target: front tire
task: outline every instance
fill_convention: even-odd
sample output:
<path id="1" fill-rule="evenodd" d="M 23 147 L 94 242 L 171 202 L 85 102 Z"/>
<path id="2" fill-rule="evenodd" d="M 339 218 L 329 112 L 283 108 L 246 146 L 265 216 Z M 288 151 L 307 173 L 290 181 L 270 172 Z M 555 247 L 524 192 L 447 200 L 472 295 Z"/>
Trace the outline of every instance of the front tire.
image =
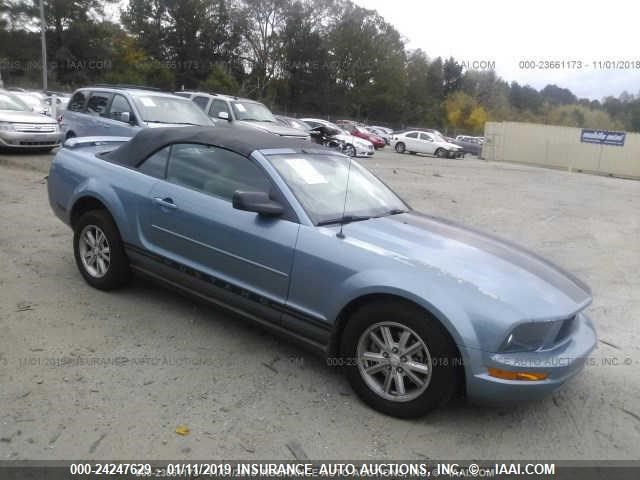
<path id="1" fill-rule="evenodd" d="M 75 260 L 80 272 L 89 285 L 100 290 L 110 290 L 118 288 L 127 283 L 130 277 L 129 263 L 124 250 L 123 243 L 116 225 L 111 216 L 106 210 L 92 210 L 82 215 L 75 225 L 73 243 Z"/>
<path id="2" fill-rule="evenodd" d="M 405 148 L 406 150 L 405 144 L 401 142 L 397 142 L 395 146 L 395 151 L 400 154 L 405 153 Z"/>
<path id="3" fill-rule="evenodd" d="M 448 152 L 444 149 L 440 148 L 435 152 L 437 157 L 441 158 L 445 158 L 448 157 Z"/>
<path id="4" fill-rule="evenodd" d="M 347 145 L 345 148 L 345 154 L 350 157 L 355 157 L 356 155 L 356 150 L 354 146 L 352 145 Z"/>
<path id="5" fill-rule="evenodd" d="M 379 301 L 361 307 L 349 320 L 342 337 L 341 352 L 347 364 L 346 373 L 351 386 L 364 402 L 380 412 L 400 418 L 412 418 L 421 416 L 446 403 L 456 391 L 458 384 L 459 359 L 454 343 L 440 323 L 425 311 L 408 303 L 393 301 Z"/>

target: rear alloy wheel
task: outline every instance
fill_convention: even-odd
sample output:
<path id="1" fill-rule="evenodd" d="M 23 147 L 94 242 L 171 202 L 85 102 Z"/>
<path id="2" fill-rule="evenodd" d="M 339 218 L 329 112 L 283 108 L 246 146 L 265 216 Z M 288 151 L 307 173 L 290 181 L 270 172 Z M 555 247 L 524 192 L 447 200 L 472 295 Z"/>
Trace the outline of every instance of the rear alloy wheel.
<path id="1" fill-rule="evenodd" d="M 347 360 L 346 374 L 354 390 L 362 400 L 377 410 L 396 417 L 409 418 L 421 416 L 447 402 L 455 392 L 459 384 L 459 367 L 457 350 L 449 335 L 438 321 L 419 307 L 403 302 L 384 300 L 365 305 L 355 312 L 348 322 L 342 337 L 341 350 L 343 358 Z"/>
<path id="2" fill-rule="evenodd" d="M 345 154 L 350 157 L 355 157 L 356 155 L 356 150 L 354 146 L 352 145 L 347 145 L 345 148 Z"/>
<path id="3" fill-rule="evenodd" d="M 397 142 L 395 146 L 395 151 L 398 153 L 404 153 L 405 151 L 405 144 L 401 142 Z"/>
<path id="4" fill-rule="evenodd" d="M 78 243 L 80 258 L 84 269 L 92 278 L 102 278 L 108 271 L 110 264 L 110 257 L 111 249 L 107 238 L 103 231 L 96 225 L 87 225 L 80 233 Z"/>
<path id="5" fill-rule="evenodd" d="M 86 281 L 95 288 L 103 290 L 109 290 L 117 288 L 125 284 L 130 276 L 129 265 L 117 227 L 107 210 L 93 210 L 82 215 L 75 226 L 74 241 L 74 252 L 77 266 Z"/>

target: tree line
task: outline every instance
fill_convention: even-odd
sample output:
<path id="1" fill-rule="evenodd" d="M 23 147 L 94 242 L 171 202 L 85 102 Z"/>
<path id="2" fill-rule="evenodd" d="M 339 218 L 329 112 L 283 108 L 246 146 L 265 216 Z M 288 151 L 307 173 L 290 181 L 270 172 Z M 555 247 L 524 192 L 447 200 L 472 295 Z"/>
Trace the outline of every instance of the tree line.
<path id="1" fill-rule="evenodd" d="M 426 126 L 454 133 L 482 133 L 486 120 L 512 120 L 607 129 L 640 130 L 640 99 L 629 94 L 597 100 L 579 99 L 570 91 L 551 84 L 541 90 L 500 79 L 493 70 L 480 71 L 468 70 L 453 58 L 430 57 L 425 50 L 407 50 L 401 34 L 378 13 L 356 5 L 349 0 L 131 0 L 121 10 L 119 23 L 106 20 L 105 9 L 117 9 L 117 0 L 44 0 L 50 88 L 66 90 L 99 82 L 147 85 L 169 90 L 196 89 L 246 96 L 266 102 L 274 111 L 291 114 L 350 118 L 394 126 Z M 4 0 L 0 5 L 0 71 L 6 85 L 39 87 L 41 75 L 38 0 Z"/>

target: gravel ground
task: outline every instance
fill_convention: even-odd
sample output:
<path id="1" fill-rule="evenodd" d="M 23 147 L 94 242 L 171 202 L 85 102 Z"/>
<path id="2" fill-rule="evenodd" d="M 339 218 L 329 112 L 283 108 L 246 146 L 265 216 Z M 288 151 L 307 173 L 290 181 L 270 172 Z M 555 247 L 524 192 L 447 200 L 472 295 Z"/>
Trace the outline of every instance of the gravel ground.
<path id="1" fill-rule="evenodd" d="M 45 174 L 50 156 L 0 156 L 0 319 L 0 459 L 292 459 L 297 447 L 314 459 L 632 459 L 640 458 L 640 294 L 640 182 L 475 160 L 449 160 L 381 152 L 364 162 L 419 210 L 446 216 L 517 241 L 576 273 L 592 286 L 595 300 L 590 310 L 601 340 L 585 372 L 545 401 L 505 408 L 477 407 L 458 401 L 422 419 L 405 421 L 382 416 L 363 405 L 352 393 L 345 379 L 321 360 L 254 327 L 141 279 L 122 291 L 106 293 L 89 288 L 76 270 L 71 250 L 71 231 L 54 217 L 47 204 Z M 181 424 L 191 429 L 184 437 L 174 432 Z M 32 170 L 14 168 L 14 164 L 27 164 Z"/>

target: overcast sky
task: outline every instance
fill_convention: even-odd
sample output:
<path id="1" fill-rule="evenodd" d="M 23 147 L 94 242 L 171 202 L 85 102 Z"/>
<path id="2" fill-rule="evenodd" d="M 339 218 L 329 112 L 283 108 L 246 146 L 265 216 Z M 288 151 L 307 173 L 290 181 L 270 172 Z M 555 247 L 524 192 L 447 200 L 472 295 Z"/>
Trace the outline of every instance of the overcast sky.
<path id="1" fill-rule="evenodd" d="M 550 83 L 571 89 L 577 96 L 598 99 L 608 95 L 618 96 L 624 90 L 637 95 L 640 90 L 640 68 L 629 70 L 598 70 L 593 67 L 593 61 L 612 60 L 631 60 L 640 64 L 640 51 L 637 34 L 640 23 L 640 2 L 627 0 L 610 1 L 594 0 L 537 0 L 528 2 L 508 0 L 457 0 L 453 2 L 433 2 L 426 0 L 354 0 L 358 5 L 376 10 L 403 35 L 410 49 L 421 48 L 430 56 L 452 56 L 461 61 L 487 60 L 495 62 L 497 73 L 506 80 L 529 84 L 539 89 Z M 580 60 L 586 65 L 582 70 L 528 71 L 519 68 L 519 61 L 532 59 Z"/>
<path id="2" fill-rule="evenodd" d="M 592 62 L 622 60 L 640 63 L 640 49 L 637 36 L 640 24 L 640 2 L 633 0 L 604 1 L 600 0 L 537 0 L 528 2 L 509 0 L 458 0 L 446 2 L 437 2 L 426 0 L 354 0 L 358 5 L 376 10 L 402 34 L 409 49 L 421 48 L 431 57 L 453 57 L 463 62 L 486 61 L 495 62 L 496 71 L 503 79 L 531 85 L 539 90 L 551 82 L 568 89 L 581 98 L 600 99 L 609 95 L 617 96 L 624 91 L 637 95 L 640 91 L 640 68 L 626 69 L 597 69 Z M 520 68 L 520 61 L 555 60 L 580 61 L 585 65 L 581 70 L 566 68 L 562 70 L 528 70 Z M 112 19 L 117 21 L 119 8 L 127 4 L 127 0 L 120 0 L 119 4 L 108 9 Z"/>

